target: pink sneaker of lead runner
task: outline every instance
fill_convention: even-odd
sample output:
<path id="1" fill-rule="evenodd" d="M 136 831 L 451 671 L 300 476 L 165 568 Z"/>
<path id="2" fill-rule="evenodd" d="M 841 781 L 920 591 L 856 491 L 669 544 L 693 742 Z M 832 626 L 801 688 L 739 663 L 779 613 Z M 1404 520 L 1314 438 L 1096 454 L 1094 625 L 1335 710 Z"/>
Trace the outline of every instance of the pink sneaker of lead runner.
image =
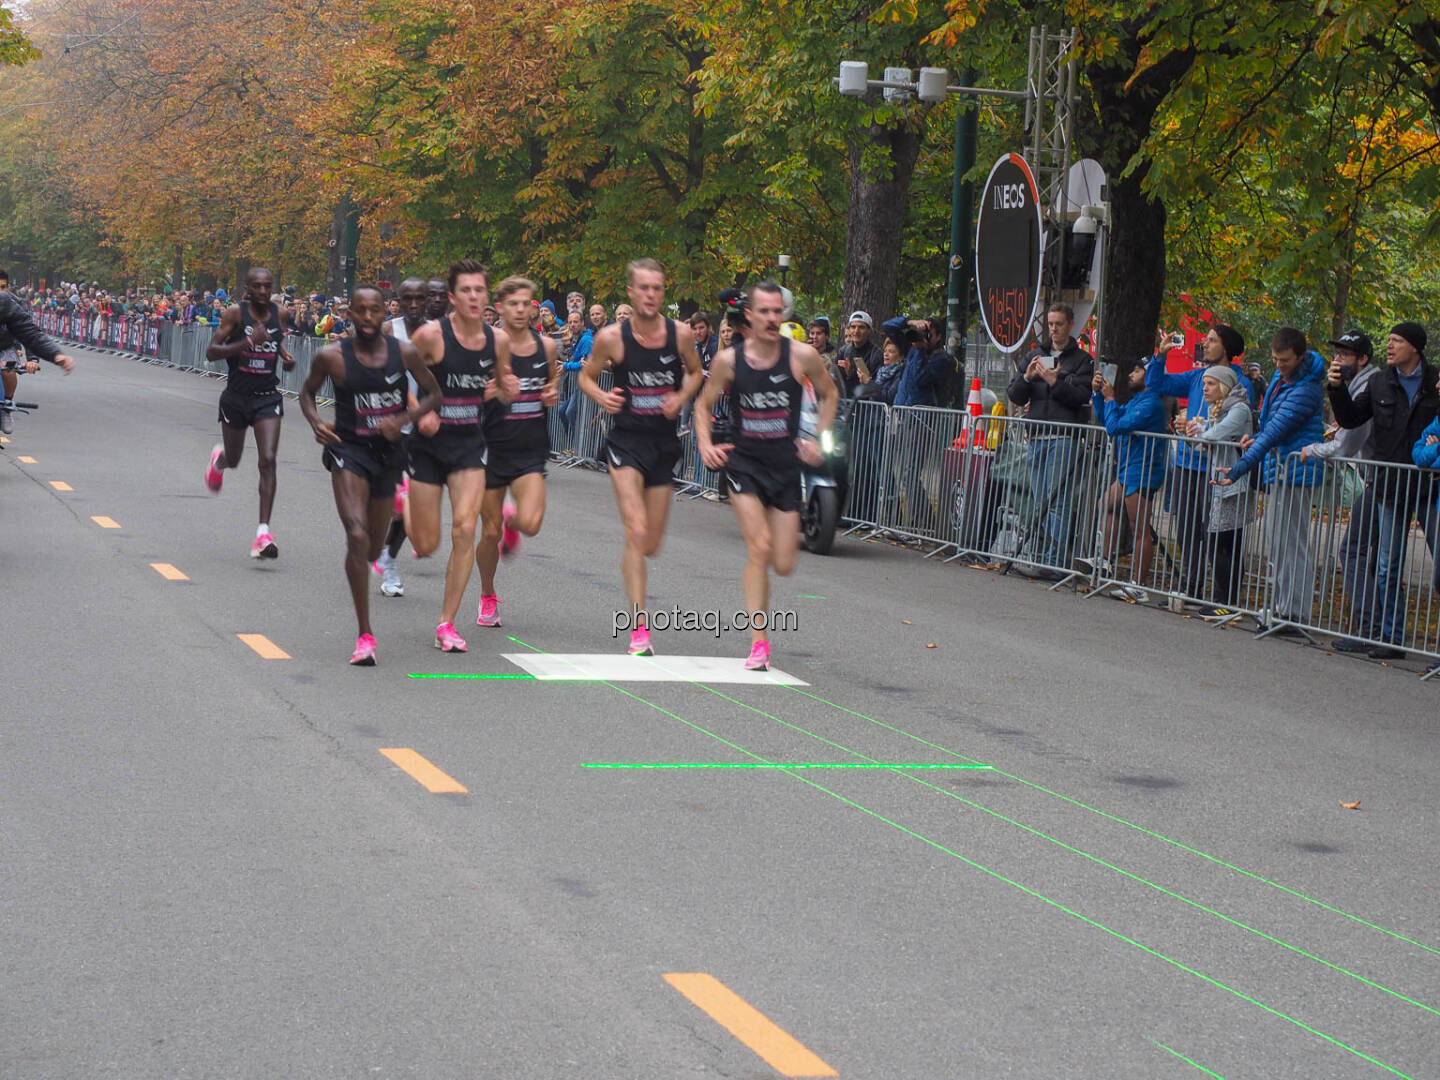
<path id="1" fill-rule="evenodd" d="M 481 596 L 477 622 L 477 626 L 486 627 L 498 627 L 502 625 L 498 611 L 498 607 L 502 602 L 497 595 Z"/>
<path id="2" fill-rule="evenodd" d="M 278 557 L 278 547 L 272 534 L 264 533 L 256 537 L 249 556 L 254 559 L 265 558 L 273 559 Z"/>
<path id="3" fill-rule="evenodd" d="M 459 636 L 452 623 L 447 622 L 437 627 L 435 637 L 435 647 L 445 652 L 466 652 L 467 644 L 464 639 Z"/>
<path id="4" fill-rule="evenodd" d="M 628 653 L 633 656 L 653 656 L 654 653 L 648 629 L 643 627 L 632 631 Z"/>
<path id="5" fill-rule="evenodd" d="M 770 666 L 770 650 L 768 641 L 755 641 L 752 645 L 751 651 L 743 666 L 748 670 L 768 671 Z"/>
<path id="6" fill-rule="evenodd" d="M 377 642 L 373 635 L 366 634 L 358 637 L 356 641 L 355 650 L 349 661 L 352 666 L 375 666 Z"/>

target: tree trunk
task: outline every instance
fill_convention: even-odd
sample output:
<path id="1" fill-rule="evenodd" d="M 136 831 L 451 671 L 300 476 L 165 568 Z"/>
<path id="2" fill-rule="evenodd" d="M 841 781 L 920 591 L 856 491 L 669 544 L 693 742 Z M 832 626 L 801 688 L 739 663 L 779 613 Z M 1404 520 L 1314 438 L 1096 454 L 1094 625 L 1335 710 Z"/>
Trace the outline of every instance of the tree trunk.
<path id="1" fill-rule="evenodd" d="M 326 279 L 326 296 L 333 297 L 347 295 L 347 286 L 353 276 L 354 268 L 349 265 L 349 260 L 353 258 L 352 240 L 356 238 L 358 230 L 353 219 L 358 212 L 348 189 L 335 204 L 329 236 L 329 254 Z"/>
<path id="2" fill-rule="evenodd" d="M 1110 184 L 1112 218 L 1101 326 L 1101 361 L 1116 363 L 1126 370 L 1154 354 L 1166 279 L 1165 230 L 1167 213 L 1163 204 L 1145 196 L 1141 190 L 1144 169 Z"/>
<path id="3" fill-rule="evenodd" d="M 235 273 L 234 284 L 230 298 L 232 302 L 237 302 L 239 297 L 244 293 L 248 276 L 253 264 L 247 257 L 236 257 L 235 262 Z"/>
<path id="4" fill-rule="evenodd" d="M 379 225 L 378 234 L 381 242 L 380 249 L 381 269 L 379 277 L 385 283 L 381 287 L 398 293 L 399 277 L 398 255 L 393 244 L 397 226 L 391 221 Z"/>
<path id="5" fill-rule="evenodd" d="M 876 125 L 859 132 L 849 147 L 850 207 L 847 217 L 842 320 L 851 312 L 860 309 L 870 314 L 877 324 L 895 313 L 899 264 L 911 181 L 921 145 L 920 131 L 909 127 L 889 128 Z M 869 176 L 862 163 L 866 148 L 879 146 L 889 152 L 889 170 Z"/>
<path id="6" fill-rule="evenodd" d="M 184 288 L 184 272 L 183 249 L 177 244 L 173 252 L 173 256 L 171 280 L 171 287 L 174 291 Z"/>

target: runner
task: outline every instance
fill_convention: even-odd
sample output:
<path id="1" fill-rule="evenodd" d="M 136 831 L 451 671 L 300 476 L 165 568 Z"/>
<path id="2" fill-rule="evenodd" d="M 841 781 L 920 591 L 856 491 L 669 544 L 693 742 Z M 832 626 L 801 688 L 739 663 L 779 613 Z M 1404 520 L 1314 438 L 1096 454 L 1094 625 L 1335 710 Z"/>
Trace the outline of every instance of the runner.
<path id="1" fill-rule="evenodd" d="M 836 415 L 839 392 L 815 348 L 779 334 L 787 306 L 780 286 L 767 280 L 750 291 L 749 332 L 713 360 L 700 407 L 696 411 L 697 441 L 703 461 L 711 469 L 725 468 L 733 506 L 746 544 L 747 562 L 741 579 L 745 602 L 751 622 L 752 646 L 744 667 L 753 670 L 769 670 L 770 652 L 766 621 L 769 608 L 769 570 L 786 577 L 793 571 L 799 543 L 800 461 L 818 466 L 823 459 L 817 442 L 797 437 L 804 383 L 807 379 L 819 398 L 818 436 L 823 440 Z M 712 442 L 712 412 L 718 397 L 728 388 L 731 393 L 732 443 Z"/>
<path id="2" fill-rule="evenodd" d="M 323 448 L 322 461 L 331 474 L 336 507 L 347 536 L 345 568 L 357 619 L 358 636 L 350 664 L 371 667 L 376 663 L 376 643 L 369 620 L 368 567 L 379 553 L 393 510 L 393 498 L 405 455 L 400 437 L 403 426 L 438 408 L 441 400 L 440 388 L 414 347 L 383 334 L 385 310 L 382 290 L 369 285 L 356 288 L 351 296 L 355 335 L 319 349 L 300 393 L 301 410 Z M 331 380 L 335 399 L 334 422 L 325 424 L 319 416 L 315 396 L 327 377 Z M 421 395 L 418 405 L 407 410 L 404 375 L 407 371 L 415 378 Z"/>
<path id="3" fill-rule="evenodd" d="M 60 351 L 60 346 L 38 327 L 24 301 L 10 293 L 8 272 L 0 270 L 0 338 L 0 364 L 15 364 L 32 373 L 39 368 L 33 357 L 40 356 L 59 366 L 68 374 L 73 370 L 75 360 Z M 7 369 L 4 373 L 4 399 L 7 403 L 13 399 L 17 385 L 17 371 Z M 7 434 L 12 431 L 12 414 L 8 408 L 0 412 L 0 429 Z M 19 349 L 22 345 L 27 352 L 25 359 L 20 360 Z"/>
<path id="4" fill-rule="evenodd" d="M 671 500 L 674 469 L 681 453 L 675 422 L 685 404 L 697 394 L 703 375 L 690 328 L 660 315 L 666 278 L 659 262 L 649 258 L 632 261 L 626 269 L 627 292 L 634 307 L 633 317 L 600 329 L 578 379 L 582 390 L 615 418 L 606 447 L 611 479 L 625 535 L 622 572 L 633 618 L 629 651 L 632 655 L 653 656 L 645 609 L 647 577 L 646 559 L 659 553 Z M 614 390 L 603 391 L 596 380 L 605 370 L 614 373 Z"/>
<path id="5" fill-rule="evenodd" d="M 477 523 L 486 489 L 486 405 L 496 400 L 513 402 L 520 388 L 511 372 L 509 343 L 483 322 L 483 311 L 488 302 L 488 272 L 480 262 L 466 259 L 453 265 L 448 276 L 448 299 L 454 313 L 419 328 L 413 340 L 425 364 L 433 370 L 444 395 L 438 431 L 432 437 L 414 436 L 410 456 L 410 537 L 417 554 L 428 555 L 440 545 L 442 487 L 448 487 L 451 507 L 451 548 L 446 571 L 441 617 L 435 632 L 435 646 L 445 652 L 464 652 L 468 646 L 453 626 L 474 564 L 481 562 L 481 552 L 476 540 Z"/>
<path id="6" fill-rule="evenodd" d="M 250 553 L 251 558 L 278 558 L 278 548 L 269 524 L 276 488 L 276 459 L 283 407 L 276 361 L 290 371 L 296 362 L 281 343 L 291 313 L 272 302 L 273 280 L 269 270 L 256 266 L 247 275 L 245 297 L 225 311 L 205 353 L 210 363 L 226 362 L 230 373 L 218 407 L 223 441 L 213 448 L 204 480 L 211 493 L 220 493 L 224 470 L 238 467 L 243 453 L 247 426 L 254 429 L 259 475 L 259 523 Z"/>
<path id="7" fill-rule="evenodd" d="M 532 537 L 539 533 L 546 505 L 545 466 L 550 448 L 547 409 L 558 404 L 560 370 L 557 342 L 529 326 L 536 285 L 524 277 L 511 277 L 502 281 L 495 292 L 502 318 L 500 337 L 509 345 L 511 367 L 518 380 L 519 395 L 510 406 L 492 404 L 487 411 L 486 436 L 489 447 L 485 494 L 481 510 L 481 535 L 477 556 L 481 579 L 481 596 L 477 624 L 485 628 L 501 626 L 494 577 L 500 555 L 517 552 L 521 534 Z M 507 492 L 513 495 L 513 503 L 506 498 Z"/>
<path id="8" fill-rule="evenodd" d="M 426 283 L 427 302 L 425 316 L 430 320 L 437 320 L 447 314 L 451 307 L 451 303 L 448 283 L 445 278 L 430 278 Z"/>
<path id="9" fill-rule="evenodd" d="M 403 597 L 404 588 L 396 560 L 407 534 L 408 500 L 408 476 L 403 476 L 396 493 L 395 510 L 386 538 L 386 544 L 373 568 L 382 575 L 381 594 L 388 597 Z M 400 315 L 386 322 L 385 332 L 403 343 L 409 343 L 413 334 L 426 322 L 427 288 L 425 280 L 412 276 L 401 282 L 398 299 Z M 438 426 L 438 417 L 432 413 L 423 418 L 419 425 L 423 435 L 433 435 Z M 417 388 L 412 377 L 407 374 L 409 396 L 406 403 L 412 408 L 416 405 Z M 404 441 L 408 444 L 415 427 L 407 423 L 403 432 Z"/>

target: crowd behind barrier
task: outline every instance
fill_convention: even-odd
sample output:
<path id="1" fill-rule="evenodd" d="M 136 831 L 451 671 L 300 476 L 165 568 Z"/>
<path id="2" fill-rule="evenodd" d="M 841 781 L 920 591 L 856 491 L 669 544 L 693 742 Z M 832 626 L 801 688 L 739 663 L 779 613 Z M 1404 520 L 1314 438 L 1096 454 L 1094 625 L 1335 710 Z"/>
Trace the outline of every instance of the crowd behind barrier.
<path id="1" fill-rule="evenodd" d="M 843 406 L 851 489 L 842 520 L 850 533 L 924 543 L 936 553 L 1083 588 L 1090 597 L 1115 593 L 1135 603 L 1166 602 L 1172 610 L 1198 612 L 1219 627 L 1248 617 L 1262 635 L 1290 630 L 1397 647 L 1440 661 L 1440 605 L 1432 547 L 1439 524 L 1436 472 L 1407 465 L 1335 457 L 1300 467 L 1300 456 L 1272 454 L 1271 484 L 1229 492 L 1210 483 L 1228 450 L 1194 437 L 1143 432 L 1114 438 L 1097 424 L 1073 424 L 856 400 Z M 55 337 L 213 376 L 224 376 L 226 367 L 204 359 L 214 327 L 125 318 L 85 318 L 43 313 L 42 326 Z M 567 369 L 548 425 L 556 465 L 602 469 L 610 417 L 579 389 L 577 372 Z M 1165 478 L 1137 522 L 1106 507 L 1126 438 L 1140 441 Z M 676 486 L 692 498 L 716 489 L 717 476 L 700 461 L 693 431 L 685 427 Z M 323 339 L 288 334 L 285 343 L 297 366 L 282 375 L 282 389 L 297 392 Z M 1357 512 L 1377 491 L 1414 512 L 1383 536 L 1375 517 Z M 1209 501 L 1211 528 L 1199 536 L 1187 525 L 1187 506 Z M 1173 468 L 1178 457 L 1213 454 L 1210 469 Z M 1387 565 L 1376 565 L 1382 546 L 1392 553 Z"/>

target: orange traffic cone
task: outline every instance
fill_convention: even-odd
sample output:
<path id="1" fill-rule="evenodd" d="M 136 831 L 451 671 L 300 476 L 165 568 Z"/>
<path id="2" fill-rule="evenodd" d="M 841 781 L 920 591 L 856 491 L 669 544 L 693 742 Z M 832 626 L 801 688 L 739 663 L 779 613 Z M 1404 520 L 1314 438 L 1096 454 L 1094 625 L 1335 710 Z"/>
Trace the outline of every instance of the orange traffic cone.
<path id="1" fill-rule="evenodd" d="M 974 417 L 981 417 L 983 410 L 982 405 L 981 380 L 978 376 L 973 379 L 967 402 L 967 408 L 970 415 Z"/>

